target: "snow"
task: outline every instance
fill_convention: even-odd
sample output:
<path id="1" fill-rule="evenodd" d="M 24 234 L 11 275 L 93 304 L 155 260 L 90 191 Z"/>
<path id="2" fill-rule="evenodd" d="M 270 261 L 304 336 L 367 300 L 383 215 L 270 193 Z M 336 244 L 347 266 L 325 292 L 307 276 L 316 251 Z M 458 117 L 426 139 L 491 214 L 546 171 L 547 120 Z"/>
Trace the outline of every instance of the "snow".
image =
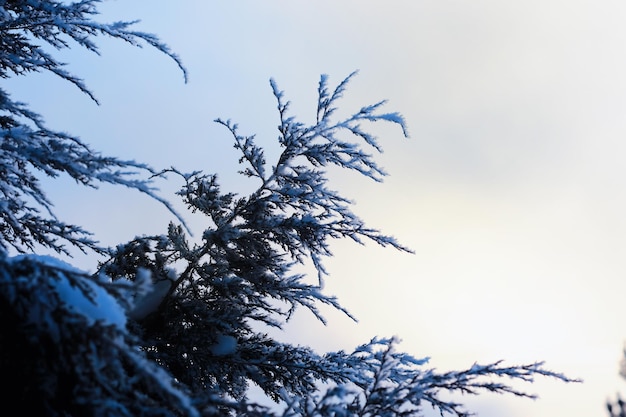
<path id="1" fill-rule="evenodd" d="M 47 255 L 19 255 L 8 259 L 9 262 L 18 262 L 26 260 L 35 264 L 43 265 L 66 273 L 59 275 L 59 279 L 50 281 L 50 285 L 54 285 L 56 291 L 69 308 L 89 319 L 92 323 L 99 321 L 108 324 L 114 325 L 123 330 L 126 328 L 127 319 L 125 310 L 112 295 L 107 292 L 105 288 L 88 278 L 89 274 L 76 268 L 57 258 Z M 91 299 L 83 290 L 72 284 L 66 275 L 72 275 L 74 279 L 81 279 L 81 283 L 88 287 L 91 293 Z"/>
<path id="2" fill-rule="evenodd" d="M 137 301 L 134 309 L 128 315 L 135 320 L 139 320 L 144 318 L 156 310 L 171 289 L 173 283 L 177 278 L 173 270 L 169 270 L 166 278 L 154 282 L 150 291 Z M 142 280 L 151 280 L 151 271 L 144 269 L 139 269 L 138 274 Z"/>
<path id="3" fill-rule="evenodd" d="M 210 347 L 212 354 L 218 356 L 222 356 L 232 354 L 236 352 L 237 346 L 237 341 L 235 337 L 227 335 L 220 334 L 217 338 L 217 344 Z"/>

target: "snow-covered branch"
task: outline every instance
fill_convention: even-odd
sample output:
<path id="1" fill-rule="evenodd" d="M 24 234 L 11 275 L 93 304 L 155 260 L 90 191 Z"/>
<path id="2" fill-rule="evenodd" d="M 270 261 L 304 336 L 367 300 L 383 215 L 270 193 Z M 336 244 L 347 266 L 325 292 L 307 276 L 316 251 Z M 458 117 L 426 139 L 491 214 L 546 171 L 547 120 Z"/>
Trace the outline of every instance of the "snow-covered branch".
<path id="1" fill-rule="evenodd" d="M 69 255 L 66 242 L 84 251 L 90 249 L 100 252 L 105 251 L 81 227 L 61 222 L 52 211 L 52 204 L 40 186 L 40 174 L 54 178 L 64 173 L 80 184 L 95 188 L 99 182 L 125 186 L 148 195 L 167 207 L 178 220 L 184 223 L 167 200 L 157 195 L 151 178 L 155 173 L 147 164 L 100 155 L 78 138 L 46 127 L 41 116 L 27 108 L 25 104 L 12 100 L 7 92 L 0 88 L 0 170 L 3 180 L 0 186 L 0 252 L 5 253 L 12 249 L 22 252 L 31 251 L 37 244 Z M 136 46 L 146 43 L 172 58 L 179 65 L 186 77 L 186 72 L 177 56 L 154 35 L 129 30 L 134 22 L 99 23 L 93 20 L 99 0 L 87 0 L 71 3 L 47 0 L 16 0 L 0 2 L 0 77 L 4 78 L 36 71 L 49 71 L 72 83 L 94 100 L 93 94 L 80 79 L 65 70 L 65 65 L 44 49 L 39 42 L 57 49 L 71 48 L 71 41 L 93 52 L 98 51 L 94 38 L 103 35 L 122 40 Z"/>

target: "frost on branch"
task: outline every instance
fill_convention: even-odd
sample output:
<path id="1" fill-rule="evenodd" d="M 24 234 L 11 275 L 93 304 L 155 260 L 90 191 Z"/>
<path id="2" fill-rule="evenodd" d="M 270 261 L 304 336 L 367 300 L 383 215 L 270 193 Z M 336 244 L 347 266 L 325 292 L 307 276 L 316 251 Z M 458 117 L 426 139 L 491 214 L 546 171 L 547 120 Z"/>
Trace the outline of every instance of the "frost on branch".
<path id="1" fill-rule="evenodd" d="M 190 242 L 182 227 L 170 224 L 167 235 L 139 237 L 116 248 L 111 259 L 101 265 L 101 271 L 112 278 L 132 280 L 138 268 L 149 269 L 156 284 L 174 270 L 178 272 L 167 294 L 150 314 L 137 321 L 135 331 L 142 337 L 148 357 L 161 364 L 189 389 L 204 415 L 365 416 L 419 415 L 428 404 L 445 413 L 467 416 L 460 404 L 439 399 L 440 391 L 474 394 L 484 391 L 533 397 L 497 381 L 501 376 L 530 382 L 535 375 L 571 381 L 564 376 L 544 369 L 541 364 L 507 367 L 495 363 L 458 372 L 438 373 L 424 367 L 428 361 L 395 351 L 396 339 L 375 339 L 351 352 L 316 353 L 311 349 L 275 340 L 261 330 L 266 326 L 281 329 L 296 309 L 303 307 L 323 322 L 318 306 L 324 303 L 349 315 L 336 298 L 323 293 L 324 259 L 331 254 L 330 241 L 345 237 L 362 244 L 367 240 L 410 253 L 397 240 L 365 225 L 352 211 L 352 203 L 328 186 L 327 168 L 333 165 L 353 171 L 379 182 L 386 174 L 370 153 L 382 151 L 377 140 L 363 125 L 379 121 L 395 123 L 406 136 L 405 120 L 397 113 L 381 113 L 384 102 L 364 107 L 345 119 L 334 120 L 335 108 L 353 74 L 331 90 L 324 75 L 319 84 L 316 122 L 309 126 L 288 115 L 289 105 L 275 82 L 271 82 L 279 111 L 278 142 L 282 152 L 271 166 L 254 136 L 242 135 L 234 122 L 217 119 L 233 136 L 234 147 L 240 151 L 241 174 L 257 184 L 257 189 L 245 196 L 222 191 L 216 174 L 183 173 L 173 168 L 167 171 L 178 174 L 185 183 L 179 193 L 190 210 L 206 216 L 208 225 L 198 242 Z M 250 403 L 248 396 L 250 383 L 261 388 L 265 395 L 277 403 L 277 410 Z M 294 269 L 312 264 L 319 280 L 313 284 Z"/>
<path id="2" fill-rule="evenodd" d="M 268 326 L 281 329 L 296 309 L 303 307 L 324 322 L 318 307 L 324 303 L 349 315 L 336 298 L 323 293 L 324 265 L 332 239 L 348 238 L 361 244 L 369 241 L 410 253 L 397 240 L 365 225 L 351 210 L 352 203 L 328 186 L 327 168 L 335 165 L 380 182 L 386 174 L 372 156 L 383 149 L 366 127 L 373 122 L 391 122 L 408 135 L 401 114 L 383 112 L 384 102 L 362 107 L 346 118 L 336 120 L 335 109 L 354 73 L 332 90 L 325 75 L 320 79 L 314 125 L 305 125 L 289 114 L 289 105 L 274 81 L 270 83 L 278 104 L 280 157 L 270 166 L 254 136 L 243 136 L 233 122 L 216 120 L 229 131 L 240 154 L 241 173 L 256 184 L 256 190 L 246 197 L 222 191 L 217 176 L 168 169 L 184 180 L 179 195 L 190 210 L 207 216 L 207 225 L 198 242 L 191 243 L 183 227 L 172 224 L 163 236 L 142 236 L 115 248 L 93 277 L 51 258 L 29 255 L 10 258 L 9 251 L 33 252 L 40 246 L 67 254 L 66 244 L 104 252 L 83 228 L 58 221 L 38 179 L 65 175 L 86 186 L 95 187 L 101 182 L 126 186 L 152 196 L 171 208 L 140 175 L 160 175 L 145 164 L 100 155 L 75 136 L 48 129 L 39 115 L 0 90 L 0 371 L 11 384 L 3 390 L 4 407 L 19 409 L 25 415 L 64 416 L 310 416 L 384 416 L 417 415 L 429 404 L 444 413 L 467 415 L 460 404 L 440 399 L 440 391 L 474 394 L 484 391 L 530 396 L 498 381 L 501 376 L 528 381 L 535 375 L 571 380 L 543 368 L 541 363 L 507 368 L 498 363 L 442 374 L 425 367 L 428 361 L 395 351 L 396 339 L 374 339 L 349 354 L 343 351 L 320 354 L 307 347 L 281 342 L 262 332 Z M 94 37 L 105 35 L 138 46 L 148 44 L 172 58 L 186 74 L 177 56 L 153 35 L 130 30 L 133 22 L 99 23 L 93 20 L 99 1 L 0 0 L 0 77 L 20 76 L 35 71 L 49 71 L 74 85 L 95 101 L 92 91 L 49 52 L 77 45 L 97 54 Z M 248 396 L 251 383 L 277 403 L 273 409 L 253 403 Z M 298 271 L 311 264 L 318 274 L 315 285 Z"/>
<path id="3" fill-rule="evenodd" d="M 23 253 L 33 250 L 37 244 L 63 253 L 68 252 L 63 243 L 69 243 L 82 249 L 102 250 L 82 227 L 61 222 L 52 212 L 52 206 L 40 184 L 41 175 L 52 177 L 67 175 L 80 184 L 93 187 L 100 183 L 123 185 L 147 194 L 164 204 L 173 212 L 167 201 L 157 196 L 149 179 L 139 179 L 137 175 L 152 176 L 155 172 L 145 164 L 103 156 L 94 151 L 78 138 L 65 133 L 48 129 L 39 115 L 28 109 L 26 105 L 13 100 L 5 90 L 0 89 L 0 212 L 0 254 L 13 249 Z M 77 45 L 97 53 L 98 49 L 92 38 L 103 35 L 122 40 L 136 46 L 147 44 L 171 57 L 186 74 L 178 57 L 153 35 L 131 30 L 132 22 L 99 23 L 93 20 L 99 0 L 89 0 L 71 3 L 46 0 L 16 0 L 12 1 L 0 1 L 0 78 L 25 75 L 31 72 L 48 71 L 73 84 L 95 101 L 95 97 L 81 80 L 64 69 L 65 64 L 59 61 L 45 49 L 65 49 Z"/>
<path id="4" fill-rule="evenodd" d="M 118 416 L 197 416 L 197 412 L 191 405 L 185 392 L 161 367 L 147 359 L 139 349 L 139 341 L 126 330 L 126 306 L 121 300 L 130 301 L 137 288 L 129 283 L 112 283 L 105 277 L 95 278 L 53 258 L 29 255 L 14 257 L 0 257 L 0 367 L 4 379 L 10 383 L 4 385 L 2 395 L 3 405 L 9 409 L 18 409 L 25 415 L 59 416 L 63 415 Z"/>
<path id="5" fill-rule="evenodd" d="M 85 0 L 70 3 L 53 0 L 14 0 L 0 2 L 0 72 L 0 77 L 7 78 L 13 75 L 23 75 L 29 72 L 49 71 L 73 84 L 96 101 L 95 97 L 82 80 L 63 69 L 65 65 L 45 50 L 44 46 L 34 42 L 39 41 L 56 50 L 69 49 L 75 44 L 97 54 L 99 49 L 92 38 L 103 35 L 122 40 L 134 46 L 141 47 L 143 43 L 150 45 L 173 59 L 186 76 L 186 71 L 177 55 L 171 52 L 168 46 L 161 42 L 155 35 L 131 30 L 130 27 L 139 21 L 123 21 L 111 23 L 99 23 L 92 18 L 99 14 L 97 6 L 103 0 Z"/>
<path id="6" fill-rule="evenodd" d="M 551 377 L 567 382 L 578 382 L 561 374 L 545 369 L 541 362 L 520 366 L 503 366 L 501 361 L 485 365 L 475 364 L 467 370 L 439 373 L 433 369 L 423 368 L 429 359 L 417 359 L 410 355 L 396 351 L 397 339 L 375 339 L 359 347 L 350 356 L 340 352 L 334 355 L 348 359 L 344 361 L 338 361 L 339 370 L 345 366 L 353 372 L 347 384 L 336 384 L 324 391 L 303 397 L 283 396 L 286 406 L 281 416 L 286 417 L 320 417 L 325 416 L 344 417 L 395 417 L 399 416 L 414 417 L 423 416 L 424 407 L 428 406 L 437 410 L 442 416 L 449 415 L 460 417 L 468 417 L 472 415 L 462 404 L 440 398 L 442 393 L 459 393 L 469 395 L 477 395 L 483 392 L 504 393 L 535 399 L 536 395 L 524 392 L 498 380 L 503 378 L 532 382 L 535 376 Z"/>

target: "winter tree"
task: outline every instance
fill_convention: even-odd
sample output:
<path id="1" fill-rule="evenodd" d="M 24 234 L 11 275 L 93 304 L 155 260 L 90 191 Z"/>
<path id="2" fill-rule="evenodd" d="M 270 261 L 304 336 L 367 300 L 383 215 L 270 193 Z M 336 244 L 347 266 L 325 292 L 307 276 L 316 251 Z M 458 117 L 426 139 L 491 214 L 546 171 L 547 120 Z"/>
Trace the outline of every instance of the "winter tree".
<path id="1" fill-rule="evenodd" d="M 271 416 L 419 416 L 429 406 L 445 414 L 469 416 L 462 404 L 449 400 L 445 393 L 476 394 L 490 392 L 535 397 L 509 383 L 508 379 L 530 382 L 539 375 L 568 382 L 574 380 L 545 368 L 543 362 L 512 366 L 499 362 L 475 365 L 460 371 L 441 372 L 428 367 L 428 360 L 398 351 L 396 338 L 375 337 L 350 351 L 319 353 L 312 349 L 275 340 L 262 330 L 268 326 L 281 330 L 296 309 L 306 309 L 323 321 L 318 306 L 326 304 L 349 315 L 337 299 L 323 292 L 324 259 L 331 255 L 329 244 L 335 239 L 347 238 L 361 244 L 369 241 L 401 251 L 411 252 L 395 239 L 365 225 L 352 210 L 352 203 L 329 186 L 328 166 L 340 167 L 380 182 L 386 174 L 372 156 L 382 148 L 366 126 L 372 122 L 394 123 L 405 136 L 407 130 L 401 114 L 383 111 L 385 101 L 362 107 L 346 118 L 337 118 L 335 111 L 354 73 L 333 87 L 325 75 L 319 80 L 315 124 L 302 124 L 290 113 L 289 102 L 274 80 L 270 86 L 278 105 L 280 157 L 269 162 L 253 135 L 243 133 L 229 120 L 216 119 L 241 155 L 239 172 L 255 185 L 248 196 L 222 191 L 216 174 L 152 168 L 147 164 L 100 155 L 78 137 L 48 128 L 41 117 L 0 88 L 0 220 L 0 323 L 0 368 L 6 383 L 2 393 L 4 408 L 14 407 L 24 414 L 52 416 L 201 416 L 224 415 Z M 109 36 L 137 46 L 150 45 L 171 58 L 186 73 L 179 59 L 154 35 L 131 30 L 133 22 L 100 23 L 96 20 L 98 0 L 69 3 L 55 0 L 0 0 L 0 73 L 3 78 L 22 76 L 34 71 L 50 71 L 96 99 L 86 85 L 54 57 L 53 50 L 80 46 L 97 53 L 96 36 Z M 106 249 L 87 230 L 57 218 L 40 182 L 42 176 L 56 177 L 64 174 L 91 188 L 103 182 L 128 187 L 149 195 L 171 209 L 172 221 L 162 235 L 142 236 Z M 206 216 L 209 226 L 192 241 L 183 220 L 155 190 L 153 178 L 166 175 L 182 183 L 178 196 L 190 211 Z M 67 244 L 93 254 L 99 270 L 93 275 L 71 266 Z M 277 404 L 273 408 L 254 403 L 248 395 L 253 384 Z M 313 283 L 299 270 L 310 264 L 318 276 Z M 42 255 L 47 249 L 57 253 L 56 257 Z"/>

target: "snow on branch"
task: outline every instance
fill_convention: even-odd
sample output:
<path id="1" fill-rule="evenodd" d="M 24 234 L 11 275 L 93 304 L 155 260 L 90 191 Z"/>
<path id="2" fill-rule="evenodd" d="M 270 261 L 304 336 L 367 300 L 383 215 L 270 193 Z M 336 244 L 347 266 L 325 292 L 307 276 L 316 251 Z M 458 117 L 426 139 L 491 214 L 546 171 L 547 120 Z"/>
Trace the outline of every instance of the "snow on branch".
<path id="1" fill-rule="evenodd" d="M 25 104 L 12 100 L 7 92 L 0 90 L 0 169 L 3 174 L 0 186 L 0 253 L 5 253 L 12 248 L 20 252 L 31 251 L 37 244 L 60 253 L 69 254 L 65 244 L 69 243 L 83 251 L 105 252 L 82 227 L 63 223 L 52 213 L 52 204 L 41 188 L 38 173 L 54 178 L 64 173 L 81 185 L 95 187 L 100 183 L 120 185 L 134 189 L 149 196 L 164 205 L 181 223 L 185 223 L 168 201 L 158 195 L 152 181 L 158 174 L 146 164 L 100 155 L 79 139 L 66 133 L 48 129 L 39 115 L 29 110 Z M 71 3 L 49 0 L 17 0 L 0 2 L 0 78 L 37 71 L 49 71 L 75 85 L 92 99 L 97 101 L 83 81 L 65 70 L 65 65 L 43 49 L 38 41 L 58 49 L 71 48 L 72 41 L 92 52 L 99 52 L 93 38 L 104 35 L 119 39 L 136 46 L 146 43 L 172 58 L 182 70 L 186 80 L 186 72 L 179 58 L 154 35 L 129 30 L 135 22 L 98 23 L 92 19 L 98 12 L 96 7 L 101 0 L 85 0 Z"/>
<path id="2" fill-rule="evenodd" d="M 57 415 L 64 410 L 91 410 L 85 414 L 127 416 L 147 415 L 145 410 L 152 410 L 152 415 L 198 417 L 198 413 L 184 389 L 160 366 L 147 358 L 145 353 L 140 350 L 139 340 L 127 330 L 126 306 L 119 303 L 120 299 L 131 299 L 136 289 L 134 285 L 110 284 L 104 277 L 96 278 L 53 257 L 30 255 L 13 257 L 0 257 L 0 316 L 4 324 L 0 337 L 3 359 L 2 374 L 13 382 L 14 387 L 5 387 L 4 399 L 14 405 L 19 404 L 22 410 L 38 411 L 44 415 Z"/>
<path id="3" fill-rule="evenodd" d="M 199 171 L 184 174 L 173 168 L 167 171 L 179 175 L 185 183 L 178 193 L 190 210 L 205 214 L 209 222 L 198 243 L 189 243 L 182 229 L 171 224 L 167 235 L 137 239 L 118 248 L 114 257 L 102 267 L 108 276 L 129 278 L 138 267 L 150 269 L 155 277 L 176 266 L 176 275 L 168 294 L 151 314 L 140 320 L 144 334 L 151 335 L 147 348 L 172 369 L 191 370 L 177 373 L 174 377 L 202 393 L 209 415 L 294 416 L 418 416 L 428 404 L 443 412 L 463 417 L 468 415 L 460 404 L 441 399 L 440 392 L 475 394 L 492 392 L 534 397 L 497 380 L 504 377 L 530 382 L 534 376 L 548 376 L 570 382 L 569 378 L 545 369 L 541 363 L 509 367 L 498 362 L 461 371 L 441 373 L 425 367 L 429 360 L 396 351 L 397 339 L 374 339 L 349 353 L 341 351 L 319 355 L 311 349 L 277 341 L 257 330 L 259 324 L 280 330 L 298 308 L 304 308 L 325 324 L 318 306 L 328 305 L 353 318 L 337 299 L 323 292 L 324 259 L 332 254 L 328 243 L 333 239 L 348 238 L 362 244 L 365 239 L 406 252 L 411 252 L 393 238 L 367 226 L 352 211 L 353 203 L 328 187 L 328 165 L 336 165 L 379 181 L 385 173 L 362 147 L 382 151 L 373 135 L 359 125 L 366 122 L 384 121 L 399 125 L 406 136 L 406 127 L 400 114 L 380 112 L 383 102 L 364 107 L 342 121 L 331 120 L 337 102 L 342 96 L 352 73 L 331 92 L 323 75 L 319 84 L 316 123 L 309 127 L 288 114 L 289 103 L 274 81 L 270 82 L 279 106 L 279 144 L 283 149 L 272 166 L 253 135 L 243 136 L 232 121 L 215 120 L 229 131 L 240 154 L 241 174 L 258 184 L 258 188 L 245 197 L 222 191 L 216 174 L 208 175 Z M 248 384 L 255 384 L 282 409 L 278 412 L 247 401 Z M 294 273 L 295 268 L 312 265 L 318 273 L 317 285 L 307 282 L 306 274 Z M 199 381 L 211 381 L 212 391 Z"/>
<path id="4" fill-rule="evenodd" d="M 385 100 L 360 108 L 347 118 L 336 118 L 336 108 L 355 72 L 330 89 L 326 74 L 318 83 L 315 124 L 307 125 L 289 114 L 289 103 L 273 80 L 269 81 L 279 109 L 278 144 L 282 151 L 272 166 L 253 135 L 240 135 L 236 124 L 217 119 L 232 135 L 243 168 L 239 172 L 258 186 L 251 194 L 242 196 L 222 191 L 216 174 L 183 173 L 174 168 L 157 172 L 145 164 L 100 155 L 76 137 L 46 128 L 41 117 L 0 89 L 0 319 L 5 325 L 0 335 L 0 354 L 3 376 L 12 381 L 5 396 L 27 415 L 201 416 L 280 416 L 389 417 L 421 415 L 425 404 L 458 417 L 470 415 L 460 404 L 440 398 L 442 392 L 471 394 L 490 392 L 535 397 L 501 381 L 502 377 L 529 383 L 537 375 L 567 382 L 578 381 L 548 370 L 540 363 L 508 367 L 499 362 L 473 366 L 466 370 L 440 373 L 426 367 L 428 360 L 396 351 L 397 338 L 373 339 L 349 353 L 343 351 L 318 354 L 309 348 L 278 341 L 259 330 L 268 327 L 281 331 L 297 309 L 303 308 L 325 323 L 319 307 L 326 305 L 351 316 L 336 298 L 323 292 L 324 260 L 331 255 L 330 241 L 347 238 L 361 244 L 368 240 L 406 253 L 412 250 L 367 225 L 352 211 L 353 203 L 329 187 L 329 167 L 336 166 L 379 182 L 387 175 L 372 154 L 383 152 L 377 138 L 369 129 L 371 123 L 386 122 L 398 126 L 407 138 L 406 120 L 399 113 L 383 111 Z M 105 35 L 140 47 L 146 44 L 171 57 L 188 77 L 178 57 L 154 35 L 131 30 L 134 22 L 99 23 L 94 20 L 100 0 L 69 2 L 52 0 L 0 0 L 0 78 L 47 70 L 72 83 L 95 100 L 83 81 L 70 73 L 43 46 L 64 49 L 76 44 L 98 54 L 94 37 Z M 183 225 L 170 224 L 165 235 L 139 237 L 105 252 L 111 257 L 91 276 L 50 258 L 31 256 L 8 257 L 9 250 L 32 252 L 37 244 L 67 254 L 66 243 L 105 253 L 86 231 L 58 220 L 36 174 L 51 176 L 67 175 L 83 186 L 95 187 L 102 182 L 130 187 L 163 203 Z M 207 216 L 204 231 L 196 242 L 189 241 L 183 220 L 156 192 L 151 181 L 169 172 L 182 177 L 183 185 L 178 193 L 189 210 Z M 278 404 L 278 409 L 255 404 L 247 397 L 252 383 Z M 317 284 L 298 271 L 311 265 L 317 273 Z"/>
<path id="5" fill-rule="evenodd" d="M 424 405 L 428 404 L 443 415 L 453 415 L 459 417 L 468 417 L 472 415 L 462 404 L 452 400 L 441 399 L 442 393 L 448 395 L 457 393 L 473 395 L 489 392 L 500 394 L 508 394 L 535 399 L 536 395 L 515 388 L 508 384 L 496 381 L 501 378 L 531 382 L 537 376 L 551 377 L 566 382 L 582 382 L 544 368 L 543 362 L 517 366 L 503 366 L 501 361 L 483 365 L 475 364 L 467 370 L 440 373 L 433 369 L 424 369 L 423 366 L 428 363 L 428 358 L 417 359 L 410 355 L 395 351 L 399 341 L 396 337 L 385 339 L 374 338 L 368 343 L 357 348 L 352 354 L 347 356 L 341 352 L 336 353 L 331 357 L 337 363 L 337 369 L 350 369 L 350 384 L 333 384 L 327 389 L 316 395 L 298 396 L 284 394 L 283 399 L 286 405 L 281 417 L 319 417 L 331 415 L 345 417 L 414 417 L 423 416 Z"/>
<path id="6" fill-rule="evenodd" d="M 57 49 L 67 49 L 71 47 L 70 40 L 92 52 L 98 53 L 98 49 L 93 39 L 100 34 L 121 40 L 137 47 L 142 47 L 143 43 L 150 45 L 176 62 L 187 82 L 187 72 L 180 59 L 169 47 L 158 39 L 155 35 L 128 29 L 138 21 L 125 21 L 110 23 L 99 23 L 92 18 L 99 13 L 96 7 L 102 0 L 86 0 L 68 3 L 50 0 L 19 0 L 0 4 L 0 34 L 2 38 L 2 45 L 0 53 L 0 77 L 7 78 L 10 72 L 16 76 L 29 72 L 47 70 L 72 83 L 92 99 L 97 102 L 95 97 L 81 79 L 68 72 L 63 68 L 65 64 L 57 60 L 33 40 L 39 40 Z"/>

